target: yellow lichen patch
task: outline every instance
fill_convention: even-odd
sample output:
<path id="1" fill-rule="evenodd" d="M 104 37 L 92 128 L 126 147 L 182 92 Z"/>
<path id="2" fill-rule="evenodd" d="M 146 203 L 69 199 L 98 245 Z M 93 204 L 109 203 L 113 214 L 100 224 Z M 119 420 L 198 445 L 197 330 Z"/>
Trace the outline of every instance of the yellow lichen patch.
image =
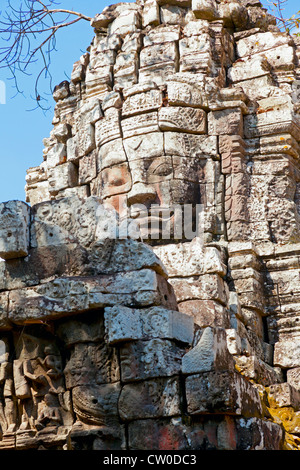
<path id="1" fill-rule="evenodd" d="M 280 408 L 267 408 L 274 422 L 278 424 L 282 424 L 283 427 L 287 433 L 298 434 L 300 430 L 300 413 L 295 411 L 292 407 L 284 407 Z"/>
<path id="2" fill-rule="evenodd" d="M 300 437 L 286 433 L 285 436 L 285 440 L 283 446 L 283 450 L 300 450 Z"/>

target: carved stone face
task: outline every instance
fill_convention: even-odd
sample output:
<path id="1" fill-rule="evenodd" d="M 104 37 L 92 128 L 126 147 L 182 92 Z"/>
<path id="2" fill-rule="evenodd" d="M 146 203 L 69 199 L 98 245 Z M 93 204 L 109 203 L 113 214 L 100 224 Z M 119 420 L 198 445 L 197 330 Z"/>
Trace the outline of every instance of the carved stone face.
<path id="1" fill-rule="evenodd" d="M 116 164 L 105 168 L 100 172 L 101 178 L 101 197 L 105 203 L 112 205 L 119 213 L 121 217 L 125 215 L 138 220 L 143 239 L 158 239 L 163 227 L 169 226 L 173 239 L 175 218 L 180 214 L 174 215 L 174 209 L 188 205 L 194 206 L 201 203 L 200 190 L 200 182 L 203 177 L 203 162 L 194 151 L 190 149 L 189 136 L 183 141 L 183 146 L 178 145 L 176 151 L 171 147 L 176 148 L 176 141 L 172 142 L 172 135 L 166 141 L 165 134 L 174 134 L 176 140 L 176 133 L 153 132 L 146 134 L 123 139 L 123 146 L 128 162 Z M 102 154 L 102 158 L 107 162 L 107 155 Z M 149 228 L 152 222 L 151 234 Z M 198 136 L 190 136 L 194 138 Z"/>

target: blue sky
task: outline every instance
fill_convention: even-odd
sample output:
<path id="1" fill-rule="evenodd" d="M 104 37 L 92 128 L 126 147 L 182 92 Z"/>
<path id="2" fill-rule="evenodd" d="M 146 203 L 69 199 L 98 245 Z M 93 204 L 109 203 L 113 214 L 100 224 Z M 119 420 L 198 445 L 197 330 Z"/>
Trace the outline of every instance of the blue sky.
<path id="1" fill-rule="evenodd" d="M 14 199 L 25 200 L 25 194 L 24 190 L 26 171 L 29 167 L 38 166 L 43 160 L 43 138 L 48 137 L 52 127 L 52 123 L 54 103 L 50 95 L 48 104 L 52 107 L 46 114 L 39 109 L 31 110 L 36 106 L 32 98 L 34 91 L 34 74 L 36 70 L 33 66 L 31 70 L 32 76 L 26 77 L 20 77 L 20 84 L 24 93 L 21 95 L 17 94 L 6 70 L 0 69 L 0 81 L 5 83 L 6 91 L 6 104 L 0 104 L 0 135 L 1 139 L 0 156 L 0 202 Z M 73 65 L 85 51 L 93 37 L 93 31 L 88 22 L 82 21 L 71 27 L 59 31 L 57 38 L 57 50 L 52 57 L 52 66 L 53 84 L 56 85 L 70 76 Z M 61 0 L 58 7 L 82 12 L 91 17 L 100 12 L 108 5 L 117 2 L 101 0 Z M 299 0 L 289 0 L 285 7 L 285 16 L 289 16 L 299 10 Z M 3 11 L 6 0 L 1 0 Z M 268 4 L 267 0 L 263 0 L 264 6 Z"/>

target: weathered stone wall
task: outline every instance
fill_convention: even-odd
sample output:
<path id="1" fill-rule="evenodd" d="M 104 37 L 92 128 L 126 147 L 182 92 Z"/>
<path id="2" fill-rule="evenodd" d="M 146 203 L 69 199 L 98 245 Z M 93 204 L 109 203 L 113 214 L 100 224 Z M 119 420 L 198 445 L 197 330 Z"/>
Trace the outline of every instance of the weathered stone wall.
<path id="1" fill-rule="evenodd" d="M 1 448 L 128 449 L 299 449 L 300 419 L 299 258 L 300 253 L 299 140 L 299 41 L 279 31 L 274 20 L 256 0 L 223 1 L 205 0 L 175 0 L 171 2 L 148 0 L 108 7 L 91 21 L 96 34 L 86 53 L 74 66 L 70 82 L 63 82 L 53 90 L 56 103 L 52 133 L 44 141 L 44 160 L 39 167 L 28 169 L 26 180 L 27 204 L 13 200 L 0 206 L 0 272 L 0 388 Z M 201 231 L 192 237 L 176 237 L 171 229 L 170 238 L 162 239 L 160 230 L 149 235 L 147 228 L 154 215 L 153 204 L 162 211 L 173 206 L 201 205 Z M 140 237 L 111 237 L 111 226 L 121 230 L 122 223 L 136 220 L 140 221 Z M 173 228 L 177 217 L 167 213 L 166 220 Z"/>

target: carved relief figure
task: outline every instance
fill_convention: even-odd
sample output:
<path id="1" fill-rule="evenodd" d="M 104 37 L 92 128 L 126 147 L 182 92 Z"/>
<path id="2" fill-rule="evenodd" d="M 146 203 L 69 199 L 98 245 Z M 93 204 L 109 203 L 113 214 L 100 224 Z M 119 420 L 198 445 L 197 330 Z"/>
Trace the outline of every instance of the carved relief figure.
<path id="1" fill-rule="evenodd" d="M 14 432 L 16 429 L 16 421 L 17 417 L 16 402 L 14 395 L 13 372 L 13 365 L 10 359 L 10 354 L 8 348 L 8 342 L 1 339 L 0 344 L 0 388 L 1 392 L 0 413 L 0 422 L 2 433 L 7 434 Z"/>
<path id="2" fill-rule="evenodd" d="M 18 431 L 35 430 L 37 421 L 41 408 L 45 406 L 45 396 L 48 395 L 48 402 L 53 403 L 64 390 L 64 383 L 62 363 L 61 357 L 59 351 L 55 345 L 44 341 L 33 336 L 24 333 L 20 339 L 22 345 L 19 351 L 19 356 L 14 362 L 14 380 L 16 397 L 19 399 L 19 407 L 21 411 L 21 424 Z M 53 400 L 51 402 L 51 396 L 53 396 Z"/>

